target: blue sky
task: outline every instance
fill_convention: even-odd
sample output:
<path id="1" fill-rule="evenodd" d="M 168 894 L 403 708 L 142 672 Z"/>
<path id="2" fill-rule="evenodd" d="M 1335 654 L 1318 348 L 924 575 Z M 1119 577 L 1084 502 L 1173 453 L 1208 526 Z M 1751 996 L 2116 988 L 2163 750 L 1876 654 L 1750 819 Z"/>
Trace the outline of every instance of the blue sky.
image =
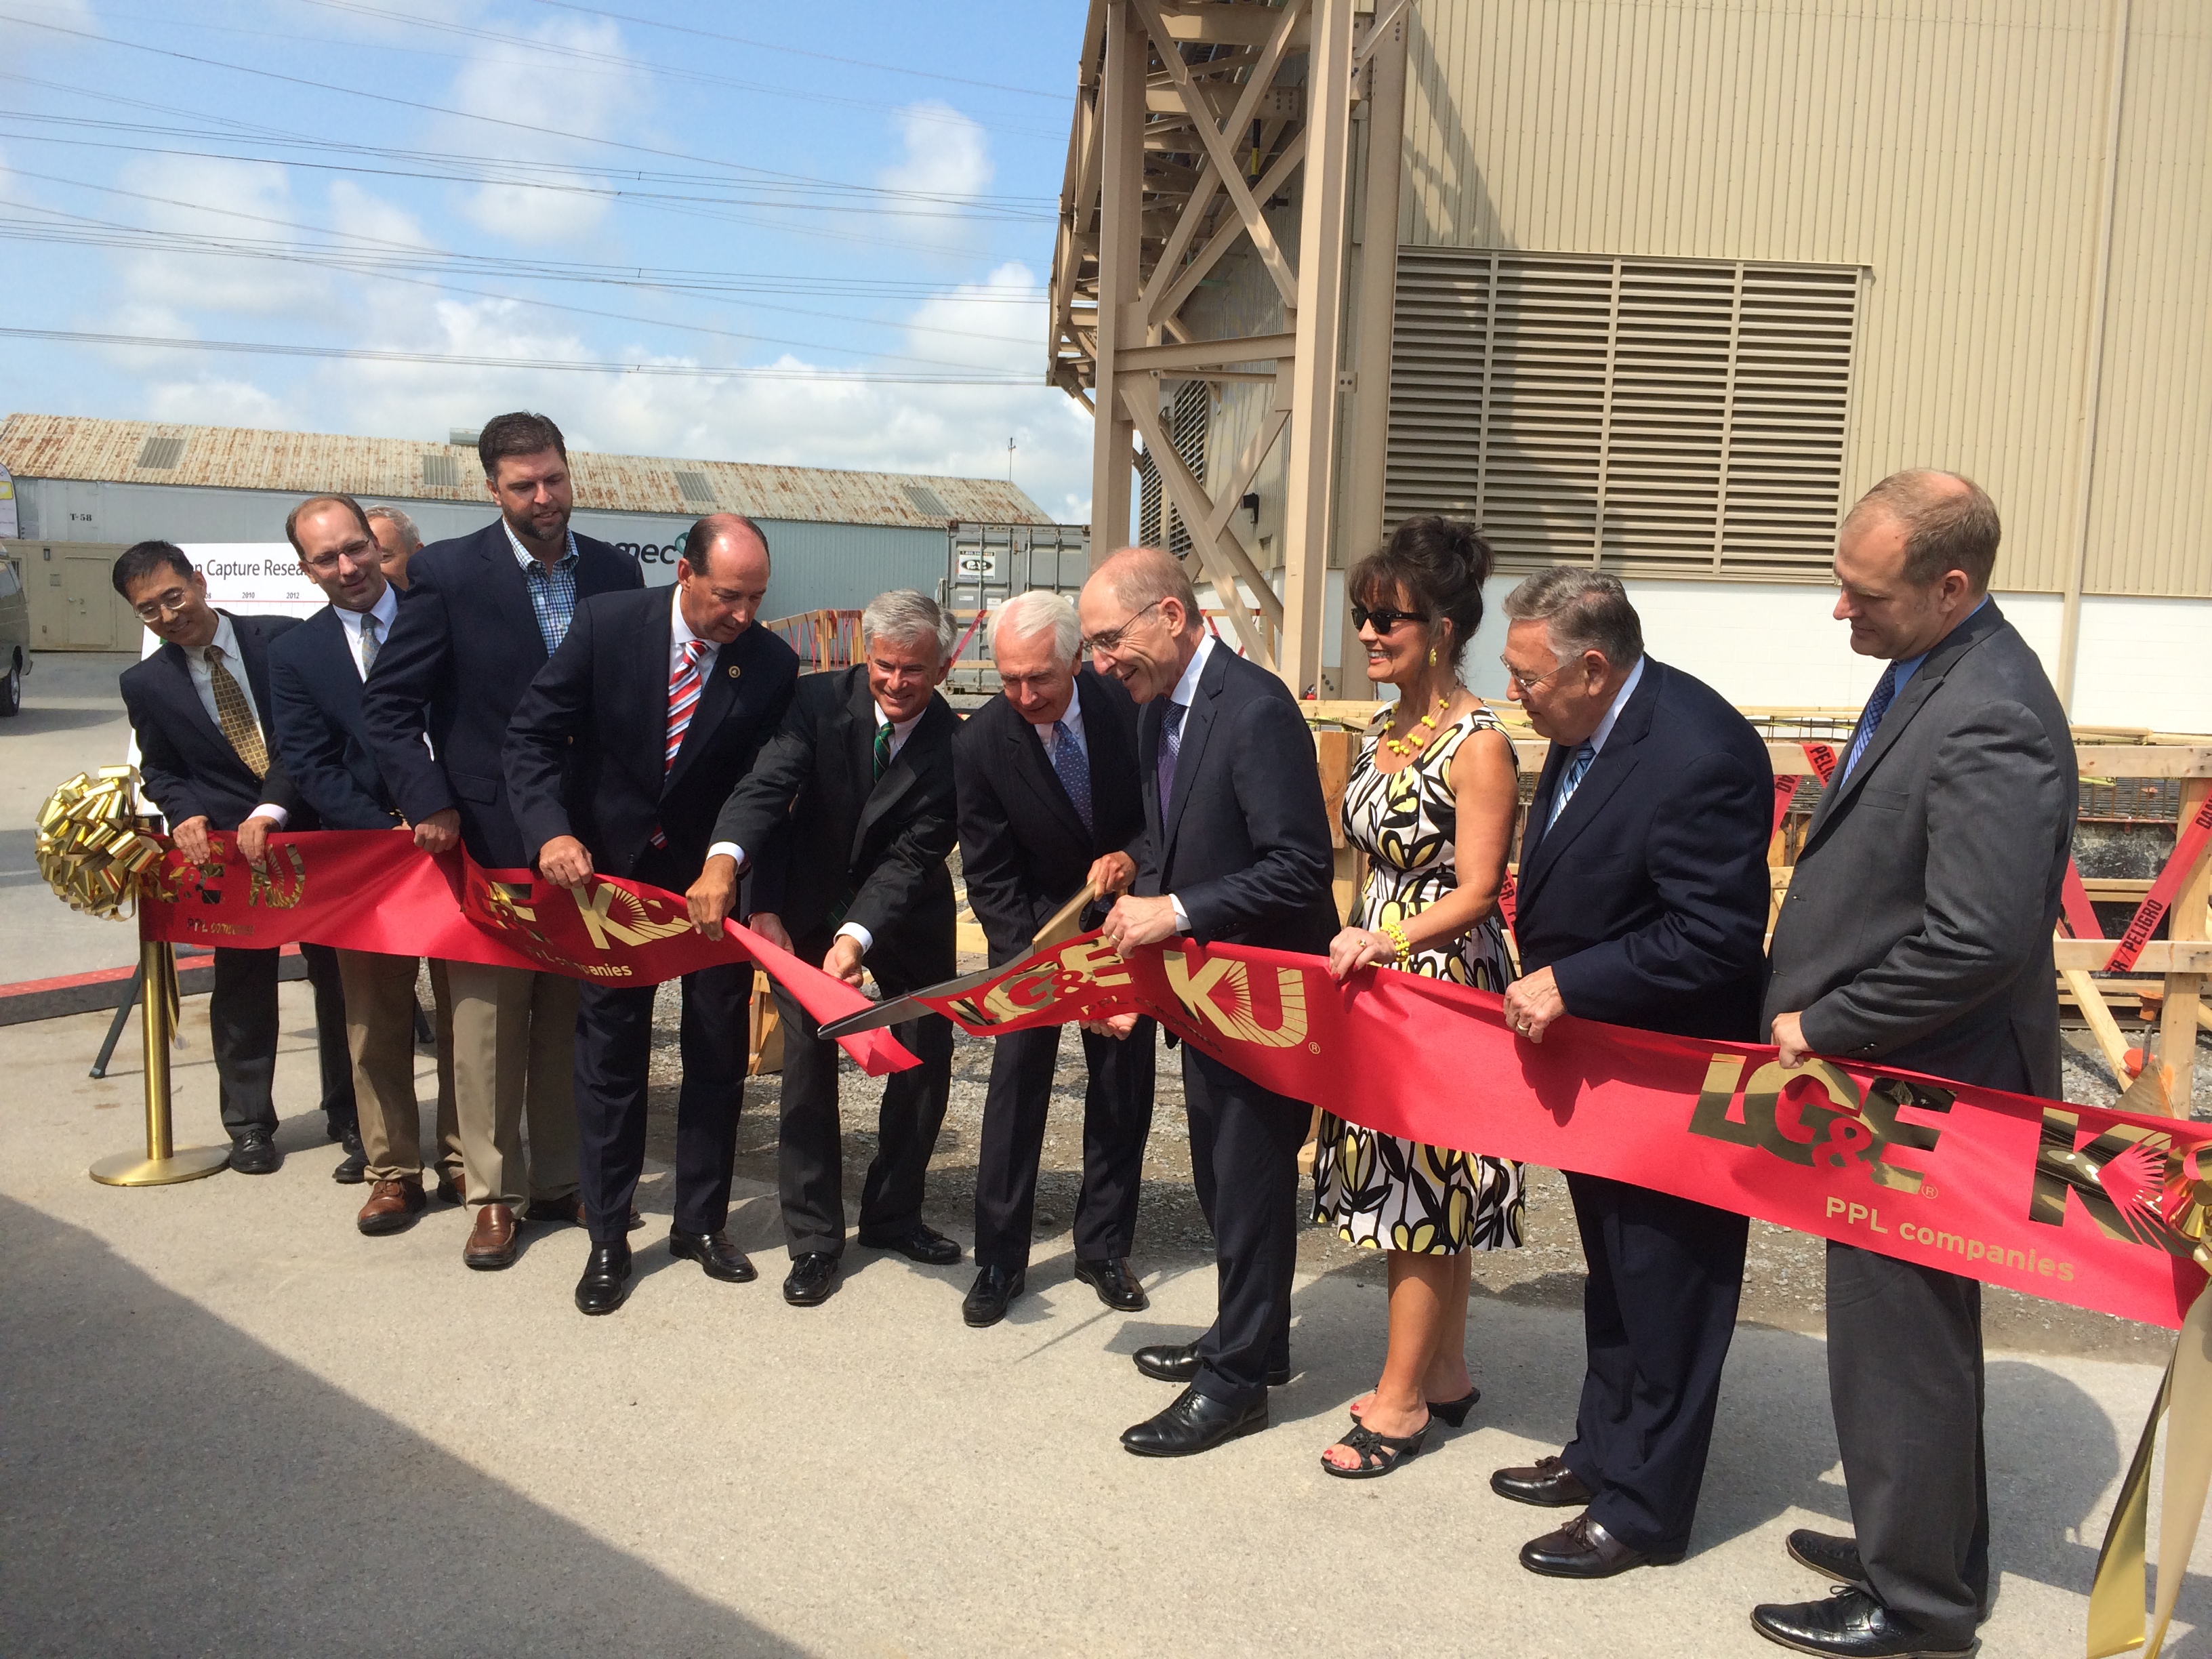
<path id="1" fill-rule="evenodd" d="M 1043 384 L 1044 303 L 1084 0 L 962 0 L 958 5 L 815 0 L 805 5 L 520 0 L 0 0 L 0 328 L 380 352 L 378 361 L 0 337 L 0 409 L 427 438 L 520 405 L 553 414 L 578 447 L 778 463 L 1005 476 L 1012 436 L 1015 480 L 1058 519 L 1088 519 L 1090 417 Z M 597 374 L 531 365 L 574 361 L 647 365 L 675 373 Z"/>

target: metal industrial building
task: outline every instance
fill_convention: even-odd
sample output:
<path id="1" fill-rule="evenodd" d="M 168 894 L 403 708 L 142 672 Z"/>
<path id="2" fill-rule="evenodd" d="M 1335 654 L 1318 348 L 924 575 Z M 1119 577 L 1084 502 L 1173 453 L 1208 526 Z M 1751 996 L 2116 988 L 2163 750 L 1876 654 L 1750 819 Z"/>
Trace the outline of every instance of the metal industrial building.
<path id="1" fill-rule="evenodd" d="M 1141 440 L 1145 527 L 1181 543 L 1261 613 L 1258 647 L 1298 685 L 1364 695 L 1355 653 L 1345 672 L 1339 569 L 1409 514 L 1445 511 L 1480 523 L 1511 573 L 1558 559 L 1595 563 L 1629 582 L 1655 648 L 1745 704 L 1856 706 L 1874 677 L 1828 619 L 1828 562 L 1840 511 L 1881 476 L 1914 464 L 1963 470 L 1989 488 L 2007 522 L 1996 586 L 2082 723 L 2212 730 L 2212 7 L 2196 0 L 1092 0 L 1054 269 L 1050 374 L 1099 412 L 1097 477 L 1123 477 Z M 1100 483 L 1097 542 L 1121 540 L 1117 492 Z M 1503 691 L 1488 638 L 1472 657 L 1478 690 Z"/>
<path id="2" fill-rule="evenodd" d="M 22 570 L 31 605 L 33 647 L 41 649 L 136 649 L 142 630 L 109 581 L 113 558 L 134 541 L 156 538 L 185 544 L 283 543 L 283 518 L 304 495 L 331 489 L 403 507 L 429 542 L 475 531 L 494 516 L 473 445 L 15 414 L 0 426 L 0 465 L 14 474 L 19 530 L 10 547 Z M 576 528 L 638 555 L 650 583 L 672 582 L 682 537 L 698 516 L 718 510 L 744 512 L 764 526 L 775 556 L 770 614 L 860 607 L 878 592 L 901 586 L 937 593 L 951 573 L 951 526 L 1048 526 L 1052 521 L 1008 482 L 612 455 L 572 450 Z"/>

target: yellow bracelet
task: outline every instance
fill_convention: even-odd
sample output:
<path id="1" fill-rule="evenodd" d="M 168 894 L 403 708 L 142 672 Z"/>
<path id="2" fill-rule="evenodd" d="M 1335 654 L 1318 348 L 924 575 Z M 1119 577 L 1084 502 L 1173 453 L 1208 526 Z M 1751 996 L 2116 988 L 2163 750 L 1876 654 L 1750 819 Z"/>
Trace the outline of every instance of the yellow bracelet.
<path id="1" fill-rule="evenodd" d="M 1379 929 L 1395 948 L 1397 963 L 1402 967 L 1411 957 L 1413 951 L 1411 944 L 1401 924 L 1395 921 L 1385 921 Z"/>

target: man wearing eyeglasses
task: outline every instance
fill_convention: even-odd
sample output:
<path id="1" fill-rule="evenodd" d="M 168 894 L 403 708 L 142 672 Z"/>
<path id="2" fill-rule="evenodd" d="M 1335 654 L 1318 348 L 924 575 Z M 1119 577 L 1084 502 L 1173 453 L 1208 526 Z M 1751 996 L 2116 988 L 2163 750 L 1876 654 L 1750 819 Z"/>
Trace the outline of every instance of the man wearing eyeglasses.
<path id="1" fill-rule="evenodd" d="M 1771 769 L 1763 744 L 1749 724 L 1711 687 L 1645 654 L 1639 619 L 1617 578 L 1582 567 L 1557 566 L 1527 579 L 1505 599 L 1507 690 L 1551 745 L 1522 837 L 1516 934 L 1523 974 L 1504 994 L 1504 1014 L 1522 1039 L 1539 1043 L 1562 1014 L 1679 1036 L 1757 1041 L 1770 885 L 1765 858 L 1771 828 Z M 1519 1503 L 1582 1511 L 1565 1525 L 1523 1546 L 1522 1566 L 1542 1576 L 1588 1579 L 1680 1560 L 1688 1543 L 1739 1299 L 1748 1225 L 1745 1218 L 1623 1182 L 1570 1173 L 1569 1185 L 1589 1269 L 1584 1297 L 1587 1364 L 1574 1437 L 1559 1455 L 1493 1474 L 1492 1490 Z"/>
<path id="2" fill-rule="evenodd" d="M 1330 833 L 1310 737 L 1297 704 L 1281 679 L 1219 646 L 1207 629 L 1187 574 L 1167 552 L 1141 548 L 1119 550 L 1094 571 L 1080 594 L 1079 617 L 1097 672 L 1119 679 L 1139 704 L 1139 764 L 1146 817 L 1133 881 L 1123 860 L 1093 866 L 1102 889 L 1122 892 L 1103 925 L 1104 937 L 1122 950 L 1182 937 L 1325 956 L 1337 929 Z M 1268 1426 L 1268 1389 L 1286 1382 L 1298 1206 L 1297 1155 L 1311 1115 L 1308 1104 L 1268 1091 L 1186 1043 L 1182 1063 L 1194 1186 L 1217 1242 L 1218 1312 L 1212 1326 L 1193 1343 L 1148 1346 L 1133 1357 L 1145 1376 L 1186 1385 L 1167 1408 L 1122 1434 L 1124 1448 L 1139 1456 L 1187 1456 Z M 1134 1028 L 1133 1014 L 1107 1023 L 1119 1035 Z"/>
<path id="3" fill-rule="evenodd" d="M 175 846 L 196 863 L 211 861 L 217 833 L 234 834 L 238 851 L 259 867 L 273 830 L 316 827 L 275 743 L 269 660 L 271 645 L 296 624 L 295 618 L 230 614 L 209 605 L 205 580 L 178 547 L 150 540 L 129 548 L 115 562 L 112 583 L 162 646 L 120 676 L 121 692 L 139 744 L 143 788 L 167 819 Z M 222 1121 L 233 1141 L 231 1167 L 242 1174 L 267 1174 L 281 1167 L 273 1085 L 278 1035 L 278 950 L 216 948 L 210 1014 Z M 345 1146 L 337 1178 L 358 1182 L 361 1152 L 340 981 L 334 953 L 322 945 L 301 946 L 315 993 L 322 1097 L 330 1139 Z"/>
<path id="4" fill-rule="evenodd" d="M 404 825 L 374 760 L 362 718 L 362 688 L 398 615 L 398 592 L 387 580 L 371 521 L 352 496 L 336 495 L 308 498 L 289 514 L 285 529 L 306 575 L 325 592 L 331 604 L 276 640 L 269 653 L 278 750 L 297 787 L 325 830 L 389 830 Z M 349 1048 L 361 1111 L 365 1176 L 372 1189 L 356 1220 L 361 1232 L 375 1237 L 404 1231 L 425 1207 L 414 1050 L 417 957 L 359 951 L 337 952 L 347 1013 Z M 463 1200 L 462 1153 L 450 1086 L 450 1023 L 441 1019 L 441 1085 L 438 1107 L 439 1191 L 454 1203 Z"/>

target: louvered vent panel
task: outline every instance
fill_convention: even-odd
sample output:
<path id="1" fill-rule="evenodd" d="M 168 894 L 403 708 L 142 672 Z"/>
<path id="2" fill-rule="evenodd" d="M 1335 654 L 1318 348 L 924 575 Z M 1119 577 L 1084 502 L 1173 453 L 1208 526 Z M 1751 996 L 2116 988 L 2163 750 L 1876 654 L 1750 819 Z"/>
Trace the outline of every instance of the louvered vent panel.
<path id="1" fill-rule="evenodd" d="M 1623 574 L 1826 579 L 1839 504 L 1858 285 L 1856 270 L 1407 247 L 1399 257 L 1385 513 L 1389 524 L 1434 511 L 1480 523 L 1508 568 L 1589 562 Z"/>
<path id="2" fill-rule="evenodd" d="M 937 493 L 927 486 L 917 484 L 904 485 L 904 491 L 917 512 L 926 518 L 951 521 L 954 516 Z"/>
<path id="3" fill-rule="evenodd" d="M 1140 544 L 1164 548 L 1180 559 L 1188 557 L 1194 547 L 1192 533 L 1176 509 L 1149 451 L 1139 453 L 1137 462 L 1139 482 L 1138 535 Z M 1193 380 L 1180 382 L 1165 414 L 1166 435 L 1193 477 L 1203 484 L 1206 479 L 1206 436 L 1212 405 L 1206 383 Z"/>
<path id="4" fill-rule="evenodd" d="M 422 483 L 428 487 L 459 488 L 462 482 L 459 459 L 451 454 L 425 453 L 422 458 Z"/>
<path id="5" fill-rule="evenodd" d="M 672 472 L 682 500 L 688 507 L 712 511 L 717 504 L 713 485 L 705 474 L 693 470 L 677 469 Z"/>
<path id="6" fill-rule="evenodd" d="M 144 470 L 168 471 L 176 468 L 182 458 L 186 441 L 181 436 L 149 436 L 143 441 L 136 465 Z"/>

